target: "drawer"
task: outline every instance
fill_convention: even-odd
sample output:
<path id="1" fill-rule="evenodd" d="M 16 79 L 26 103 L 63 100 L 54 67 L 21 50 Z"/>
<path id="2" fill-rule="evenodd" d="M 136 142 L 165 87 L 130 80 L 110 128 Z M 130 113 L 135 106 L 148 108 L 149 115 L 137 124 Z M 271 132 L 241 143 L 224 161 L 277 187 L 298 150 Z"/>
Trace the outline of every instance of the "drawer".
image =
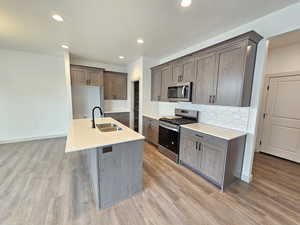
<path id="1" fill-rule="evenodd" d="M 197 131 L 192 130 L 184 128 L 181 128 L 180 135 L 185 136 L 193 137 L 197 138 L 200 142 L 215 146 L 220 148 L 227 149 L 228 143 L 228 141 L 220 138 Z"/>

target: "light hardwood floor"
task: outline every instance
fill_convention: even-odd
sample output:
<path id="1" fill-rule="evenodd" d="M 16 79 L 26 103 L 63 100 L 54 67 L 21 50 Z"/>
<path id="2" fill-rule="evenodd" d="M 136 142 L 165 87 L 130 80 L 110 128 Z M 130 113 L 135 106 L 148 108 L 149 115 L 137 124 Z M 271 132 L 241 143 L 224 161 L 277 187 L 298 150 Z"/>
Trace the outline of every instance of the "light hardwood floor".
<path id="1" fill-rule="evenodd" d="M 254 166 L 254 182 L 249 185 L 242 182 L 236 183 L 223 193 L 202 178 L 162 156 L 152 145 L 145 143 L 144 167 L 144 191 L 108 209 L 101 211 L 96 211 L 89 185 L 86 171 L 81 160 L 80 153 L 64 154 L 65 138 L 0 145 L 0 225 L 9 225 L 117 225 L 199 225 L 245 225 L 249 224 L 270 225 L 285 225 L 300 224 L 300 165 L 263 154 L 256 154 Z"/>

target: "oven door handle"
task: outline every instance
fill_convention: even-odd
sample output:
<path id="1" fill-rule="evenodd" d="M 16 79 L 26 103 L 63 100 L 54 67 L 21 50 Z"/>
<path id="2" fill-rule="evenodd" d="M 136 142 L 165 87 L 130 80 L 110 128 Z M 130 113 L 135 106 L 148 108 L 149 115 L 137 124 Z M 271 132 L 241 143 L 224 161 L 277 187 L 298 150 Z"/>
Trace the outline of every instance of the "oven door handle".
<path id="1" fill-rule="evenodd" d="M 178 132 L 178 129 L 165 126 L 165 125 L 160 124 L 159 126 L 164 128 L 170 130 L 177 132 Z"/>
<path id="2" fill-rule="evenodd" d="M 185 90 L 186 86 L 183 86 L 182 91 L 182 96 L 184 99 L 185 95 Z"/>

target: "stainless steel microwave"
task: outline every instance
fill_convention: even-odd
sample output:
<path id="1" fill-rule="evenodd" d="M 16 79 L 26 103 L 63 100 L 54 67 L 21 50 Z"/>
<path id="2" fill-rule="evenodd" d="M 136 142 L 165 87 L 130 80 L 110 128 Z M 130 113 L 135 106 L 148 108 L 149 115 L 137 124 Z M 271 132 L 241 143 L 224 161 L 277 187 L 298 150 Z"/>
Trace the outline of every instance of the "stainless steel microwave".
<path id="1" fill-rule="evenodd" d="M 191 101 L 192 93 L 192 82 L 187 82 L 189 83 L 181 83 L 174 85 L 168 87 L 168 100 L 171 101 L 180 101 L 189 102 Z"/>

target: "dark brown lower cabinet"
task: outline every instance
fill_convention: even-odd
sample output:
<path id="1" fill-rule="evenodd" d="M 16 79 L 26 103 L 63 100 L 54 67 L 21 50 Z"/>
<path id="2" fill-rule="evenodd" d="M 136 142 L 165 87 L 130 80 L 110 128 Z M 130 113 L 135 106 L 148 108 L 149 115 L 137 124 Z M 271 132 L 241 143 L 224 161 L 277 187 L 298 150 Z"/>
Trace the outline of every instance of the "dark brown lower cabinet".
<path id="1" fill-rule="evenodd" d="M 158 145 L 159 126 L 159 122 L 158 120 L 143 116 L 143 134 L 148 142 L 149 142 L 155 145 Z"/>
<path id="2" fill-rule="evenodd" d="M 118 121 L 124 125 L 128 127 L 130 126 L 130 113 L 128 112 L 115 112 L 109 113 L 111 112 L 107 113 L 108 112 L 104 113 L 105 118 L 106 117 L 110 117 Z"/>
<path id="3" fill-rule="evenodd" d="M 181 164 L 191 169 L 219 187 L 223 190 L 238 179 L 240 179 L 242 170 L 245 141 L 245 136 L 240 137 L 232 140 L 226 140 L 210 135 L 184 128 L 181 128 L 180 139 L 180 151 L 179 158 Z"/>

